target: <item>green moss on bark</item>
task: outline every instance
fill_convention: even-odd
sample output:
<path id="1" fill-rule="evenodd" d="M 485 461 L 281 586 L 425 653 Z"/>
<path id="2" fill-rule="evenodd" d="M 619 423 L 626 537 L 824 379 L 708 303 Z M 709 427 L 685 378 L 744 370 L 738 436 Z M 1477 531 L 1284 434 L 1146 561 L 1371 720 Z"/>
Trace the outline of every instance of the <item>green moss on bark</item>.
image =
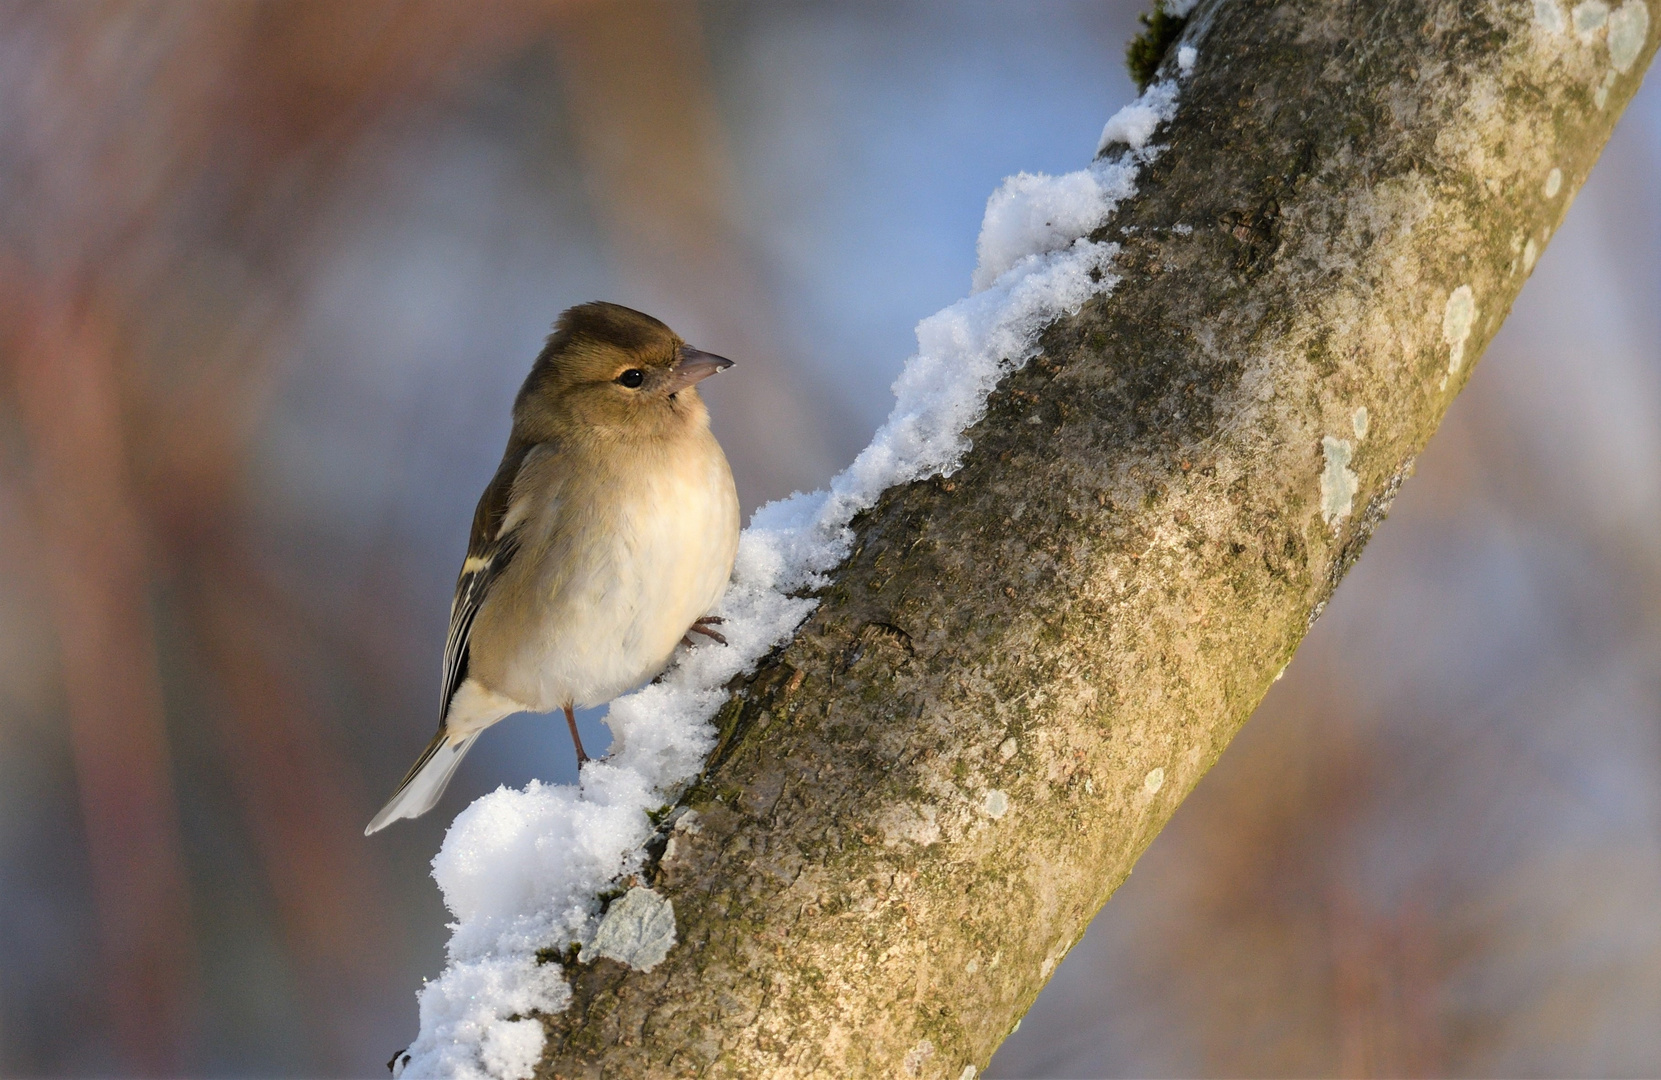
<path id="1" fill-rule="evenodd" d="M 1127 46 L 1126 55 L 1127 68 L 1139 91 L 1144 90 L 1153 80 L 1160 64 L 1187 24 L 1186 17 L 1170 15 L 1162 3 L 1156 3 L 1154 10 L 1137 16 L 1144 28 Z"/>

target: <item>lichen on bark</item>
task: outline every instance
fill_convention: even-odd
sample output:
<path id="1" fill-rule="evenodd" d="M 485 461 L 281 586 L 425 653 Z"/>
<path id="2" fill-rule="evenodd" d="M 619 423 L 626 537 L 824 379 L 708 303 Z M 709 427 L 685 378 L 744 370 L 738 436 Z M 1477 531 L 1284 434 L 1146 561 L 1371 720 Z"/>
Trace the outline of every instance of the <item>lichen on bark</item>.
<path id="1" fill-rule="evenodd" d="M 1119 242 L 1119 287 L 1043 333 L 1039 355 L 996 390 L 959 471 L 892 490 L 856 521 L 857 545 L 796 637 L 732 692 L 710 767 L 665 826 L 642 882 L 673 903 L 678 942 L 649 973 L 603 959 L 572 967 L 573 1004 L 546 1022 L 542 1076 L 957 1076 L 982 1067 L 1140 854 L 1244 722 L 1359 553 L 1493 332 L 1587 172 L 1655 49 L 1655 19 L 1627 72 L 1614 69 L 1604 37 L 1577 38 L 1553 0 L 1227 1 L 1197 7 L 1180 41 L 1199 50 L 1162 153 L 1098 238 Z M 1347 443 L 1348 505 L 1322 498 L 1325 439 Z M 1468 286 L 1473 306 L 1457 358 L 1444 332 L 1450 296 Z"/>

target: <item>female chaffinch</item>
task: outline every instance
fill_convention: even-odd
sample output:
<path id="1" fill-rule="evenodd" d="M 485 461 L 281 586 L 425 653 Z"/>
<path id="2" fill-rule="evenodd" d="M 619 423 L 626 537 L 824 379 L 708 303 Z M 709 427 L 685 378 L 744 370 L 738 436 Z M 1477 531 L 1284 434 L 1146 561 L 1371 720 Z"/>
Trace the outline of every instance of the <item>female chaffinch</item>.
<path id="1" fill-rule="evenodd" d="M 695 386 L 700 380 L 732 366 L 732 361 L 691 348 L 659 320 L 620 305 L 595 302 L 564 311 L 516 398 L 507 449 L 475 512 L 467 555 L 458 578 L 444 653 L 440 725 L 437 733 L 365 833 L 423 813 L 435 805 L 466 752 L 484 729 L 514 712 L 564 710 L 580 764 L 586 761 L 573 710 L 603 703 L 655 676 L 691 630 L 724 641 L 706 617 L 728 583 L 738 543 L 739 509 L 732 474 Z"/>

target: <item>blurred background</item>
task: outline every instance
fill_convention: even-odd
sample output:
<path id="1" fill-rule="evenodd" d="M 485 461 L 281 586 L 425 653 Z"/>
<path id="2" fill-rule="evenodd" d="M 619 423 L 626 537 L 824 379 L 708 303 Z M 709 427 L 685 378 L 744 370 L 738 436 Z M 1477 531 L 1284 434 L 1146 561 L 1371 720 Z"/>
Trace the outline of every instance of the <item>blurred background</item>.
<path id="1" fill-rule="evenodd" d="M 1008 173 L 1082 167 L 1106 118 L 1133 95 L 1121 59 L 1143 0 L 1023 3 L 547 2 L 8 3 L 0 9 L 0 1074 L 26 1075 L 373 1076 L 416 1032 L 415 989 L 441 968 L 446 916 L 426 867 L 455 811 L 496 784 L 575 777 L 563 724 L 519 716 L 479 744 L 438 812 L 365 841 L 360 830 L 430 734 L 447 609 L 474 502 L 500 457 L 512 396 L 557 311 L 593 297 L 640 306 L 742 366 L 708 395 L 747 506 L 828 480 L 881 421 L 916 321 L 966 293 L 984 199 Z M 1186 1075 L 1661 1075 L 1661 185 L 1661 91 L 1635 101 L 1493 347 L 1368 550 L 1269 699 L 1089 931 L 991 1067 L 994 1077 Z"/>

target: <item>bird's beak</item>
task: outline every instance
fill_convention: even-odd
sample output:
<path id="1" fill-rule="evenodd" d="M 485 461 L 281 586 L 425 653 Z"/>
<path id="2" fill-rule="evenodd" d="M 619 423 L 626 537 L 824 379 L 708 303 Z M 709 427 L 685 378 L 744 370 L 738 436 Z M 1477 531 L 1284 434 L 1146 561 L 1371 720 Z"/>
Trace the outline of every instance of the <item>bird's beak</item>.
<path id="1" fill-rule="evenodd" d="M 671 395 L 689 387 L 708 377 L 733 366 L 733 361 L 720 356 L 700 351 L 689 346 L 681 346 L 677 362 L 670 368 L 668 390 Z"/>

